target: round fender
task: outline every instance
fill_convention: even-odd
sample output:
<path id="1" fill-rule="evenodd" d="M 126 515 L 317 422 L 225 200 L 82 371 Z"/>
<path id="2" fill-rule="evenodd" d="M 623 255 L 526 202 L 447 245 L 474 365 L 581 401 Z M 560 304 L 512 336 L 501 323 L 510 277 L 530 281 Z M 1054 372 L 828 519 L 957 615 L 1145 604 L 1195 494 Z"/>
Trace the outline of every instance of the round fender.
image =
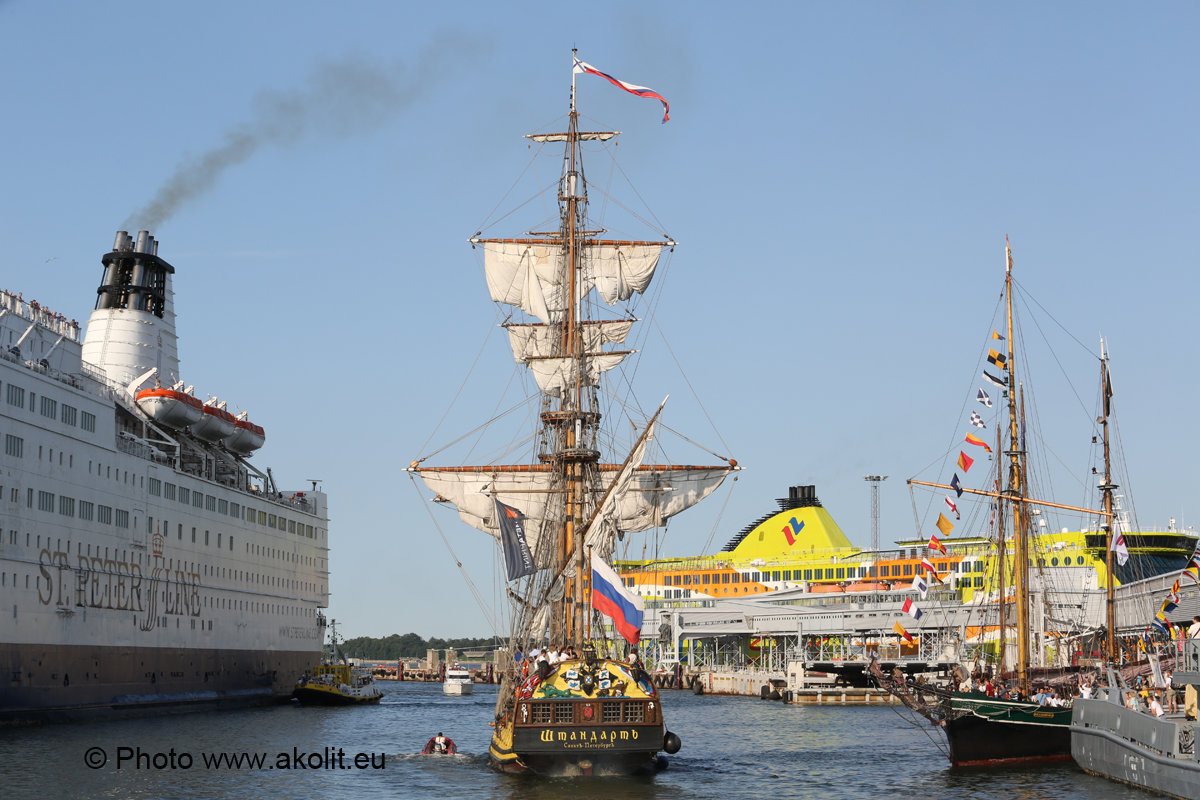
<path id="1" fill-rule="evenodd" d="M 669 731 L 664 734 L 663 750 L 669 754 L 675 754 L 681 749 L 681 741 L 678 735 Z"/>

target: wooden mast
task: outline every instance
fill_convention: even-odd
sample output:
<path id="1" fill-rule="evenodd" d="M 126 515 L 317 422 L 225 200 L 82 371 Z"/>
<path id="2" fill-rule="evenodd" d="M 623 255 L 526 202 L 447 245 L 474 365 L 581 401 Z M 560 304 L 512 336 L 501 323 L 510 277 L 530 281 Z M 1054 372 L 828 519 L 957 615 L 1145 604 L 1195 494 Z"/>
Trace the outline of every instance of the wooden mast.
<path id="1" fill-rule="evenodd" d="M 997 581 L 999 587 L 998 604 L 999 627 L 998 636 L 999 645 L 998 658 L 998 670 L 1001 675 L 1005 672 L 1007 641 L 1007 624 L 1006 571 L 1005 566 L 1006 552 L 1004 530 L 1004 515 L 1002 503 L 997 498 L 996 507 L 996 522 L 997 554 L 998 558 Z M 996 442 L 997 452 L 1003 452 L 1001 441 L 1001 432 L 998 425 L 996 433 Z"/>
<path id="2" fill-rule="evenodd" d="M 1101 345 L 1101 377 L 1102 411 L 1099 421 L 1102 427 L 1104 468 L 1103 482 L 1101 486 L 1103 510 L 1106 515 L 1103 522 L 1106 535 L 1106 571 L 1107 579 L 1106 602 L 1106 657 L 1109 663 L 1116 663 L 1117 657 L 1115 582 L 1114 575 L 1114 552 L 1115 522 L 1113 516 L 1113 490 L 1118 487 L 1112 483 L 1109 432 L 1109 421 L 1111 392 L 1107 366 L 1107 354 L 1102 340 Z"/>
<path id="3" fill-rule="evenodd" d="M 573 70 L 571 101 L 567 138 L 567 164 L 562 186 L 563 201 L 563 236 L 566 249 L 565 269 L 567 281 L 566 307 L 563 328 L 563 353 L 575 362 L 575 383 L 564 394 L 561 404 L 562 410 L 580 412 L 582 397 L 580 371 L 582 367 L 576 332 L 578 308 L 577 299 L 578 244 L 576 223 L 578 206 L 576 165 L 578 134 L 578 118 L 575 102 L 575 79 Z M 559 550 L 559 563 L 564 565 L 574 551 L 582 559 L 582 543 L 575 540 L 579 535 L 575 520 L 582 515 L 582 507 L 580 465 L 569 457 L 578 447 L 578 417 L 566 414 L 568 420 L 563 441 L 564 451 L 558 460 L 565 493 L 565 515 Z M 574 579 L 568 579 L 564 589 L 564 601 L 568 607 L 565 622 L 564 639 L 576 646 L 582 645 L 579 628 L 582 603 L 582 567 L 577 567 Z"/>
<path id="4" fill-rule="evenodd" d="M 1028 605 L 1028 547 L 1024 505 L 1019 500 L 1024 492 L 1021 441 L 1017 415 L 1012 302 L 1012 266 L 1011 248 L 1006 241 L 1006 268 L 1005 291 L 1006 303 L 1009 430 L 1009 484 L 1007 492 L 1012 500 L 1012 519 L 1014 535 L 1014 563 L 1013 576 L 1018 642 L 1017 665 L 1017 678 L 1023 692 L 1028 693 L 1028 670 L 1030 661 L 1029 612 Z"/>

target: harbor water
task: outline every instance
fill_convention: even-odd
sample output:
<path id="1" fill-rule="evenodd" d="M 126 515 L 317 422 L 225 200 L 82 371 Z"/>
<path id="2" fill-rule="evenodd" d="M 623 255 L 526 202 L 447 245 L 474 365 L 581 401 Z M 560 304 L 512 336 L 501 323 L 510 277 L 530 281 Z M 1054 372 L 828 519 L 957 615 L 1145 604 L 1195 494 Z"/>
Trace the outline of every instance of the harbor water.
<path id="1" fill-rule="evenodd" d="M 908 723 L 901 708 L 874 706 L 786 706 L 776 702 L 668 691 L 663 699 L 669 729 L 682 736 L 683 750 L 670 758 L 670 768 L 651 779 L 581 778 L 551 780 L 501 775 L 488 769 L 486 752 L 496 687 L 478 685 L 471 696 L 444 697 L 439 683 L 384 683 L 382 704 L 358 708 L 277 707 L 104 722 L 0 728 L 0 796 L 7 798 L 233 798 L 268 797 L 279 800 L 459 797 L 514 800 L 746 798 L 750 800 L 900 797 L 918 800 L 989 800 L 993 798 L 1106 800 L 1148 797 L 1145 793 L 1086 775 L 1073 765 L 953 772 L 934 742 L 935 731 Z M 414 756 L 439 731 L 456 740 L 460 756 Z"/>

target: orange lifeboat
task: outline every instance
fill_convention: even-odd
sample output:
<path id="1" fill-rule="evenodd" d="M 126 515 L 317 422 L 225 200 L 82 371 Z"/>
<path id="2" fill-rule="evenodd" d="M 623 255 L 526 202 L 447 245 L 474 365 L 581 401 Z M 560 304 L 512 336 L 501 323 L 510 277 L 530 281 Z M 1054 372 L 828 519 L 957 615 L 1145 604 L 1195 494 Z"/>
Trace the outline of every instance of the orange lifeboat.
<path id="1" fill-rule="evenodd" d="M 203 415 L 201 419 L 191 425 L 190 430 L 196 437 L 209 442 L 218 442 L 230 436 L 236 429 L 236 422 L 233 416 L 223 408 L 224 404 L 218 404 L 214 401 L 210 401 L 203 406 Z"/>
<path id="2" fill-rule="evenodd" d="M 157 423 L 174 428 L 185 428 L 200 421 L 204 415 L 204 407 L 200 400 L 186 392 L 167 388 L 158 387 L 151 389 L 146 389 L 137 393 L 135 399 L 138 407 Z"/>
<path id="3" fill-rule="evenodd" d="M 231 451 L 240 455 L 246 455 L 262 447 L 265 441 L 265 433 L 263 428 L 249 421 L 245 412 L 239 414 L 235 421 L 236 430 L 225 440 L 225 446 Z"/>

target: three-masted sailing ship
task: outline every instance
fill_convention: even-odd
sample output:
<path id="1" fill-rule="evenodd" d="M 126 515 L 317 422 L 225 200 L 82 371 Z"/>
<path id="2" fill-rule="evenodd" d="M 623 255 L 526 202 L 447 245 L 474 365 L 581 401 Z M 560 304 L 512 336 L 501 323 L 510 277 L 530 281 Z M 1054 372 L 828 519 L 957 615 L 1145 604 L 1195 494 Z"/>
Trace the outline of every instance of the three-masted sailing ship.
<path id="1" fill-rule="evenodd" d="M 997 594 L 999 678 L 1009 678 L 1006 693 L 994 697 L 982 692 L 914 686 L 896 676 L 885 674 L 874 664 L 875 678 L 908 706 L 945 731 L 952 766 L 973 766 L 1070 760 L 1070 707 L 1040 704 L 1033 700 L 1037 680 L 1048 680 L 1048 676 L 1036 676 L 1035 631 L 1031 611 L 1033 592 L 1030 567 L 1040 558 L 1032 546 L 1037 534 L 1035 522 L 1044 510 L 1056 509 L 1099 517 L 1106 532 L 1113 515 L 1112 485 L 1108 468 L 1107 401 L 1103 418 L 1106 465 L 1102 490 L 1104 509 L 1092 510 L 1033 498 L 1027 467 L 1024 394 L 1017 372 L 1013 312 L 1012 250 L 1006 244 L 1005 303 L 1006 335 L 993 334 L 993 340 L 1004 339 L 1006 354 L 991 350 L 989 361 L 1007 374 L 1006 379 L 984 376 L 1003 385 L 1005 412 L 1000 415 L 1005 429 L 997 441 L 1001 461 L 994 491 L 966 488 L 959 483 L 957 473 L 951 485 L 913 480 L 908 483 L 987 498 L 995 513 L 999 589 Z M 1009 640 L 1014 643 L 1015 659 L 1009 671 L 1006 656 Z M 966 669 L 958 669 L 956 685 L 968 677 Z M 983 444 L 978 437 L 968 436 L 968 443 Z M 1011 537 L 1011 555 L 1005 552 Z"/>
<path id="2" fill-rule="evenodd" d="M 492 765 L 504 771 L 559 775 L 652 773 L 666 761 L 659 751 L 676 752 L 681 742 L 665 728 L 661 698 L 635 657 L 628 658 L 613 630 L 633 644 L 638 641 L 640 601 L 606 565 L 624 535 L 652 529 L 711 494 L 737 465 L 731 458 L 711 467 L 644 463 L 659 433 L 655 426 L 663 407 L 649 417 L 626 405 L 618 415 L 601 406 L 623 394 L 606 386 L 606 375 L 635 351 L 620 348 L 638 321 L 628 306 L 650 287 L 661 258 L 676 245 L 668 235 L 658 239 L 615 239 L 590 215 L 583 152 L 614 139 L 616 131 L 582 131 L 575 101 L 575 74 L 597 73 L 629 91 L 645 95 L 650 91 L 617 81 L 574 59 L 570 109 L 564 131 L 528 135 L 535 148 L 563 146 L 556 188 L 557 221 L 517 238 L 470 237 L 471 244 L 482 251 L 488 290 L 509 315 L 504 322 L 516 361 L 528 368 L 536 384 L 537 411 L 528 462 L 431 467 L 420 458 L 409 467 L 436 495 L 435 500 L 455 507 L 464 522 L 497 538 L 503 547 L 512 620 L 508 659 L 502 668 L 489 753 Z M 548 649 L 561 654 L 552 664 L 539 652 Z M 634 440 L 629 447 L 617 447 L 622 435 Z"/>

